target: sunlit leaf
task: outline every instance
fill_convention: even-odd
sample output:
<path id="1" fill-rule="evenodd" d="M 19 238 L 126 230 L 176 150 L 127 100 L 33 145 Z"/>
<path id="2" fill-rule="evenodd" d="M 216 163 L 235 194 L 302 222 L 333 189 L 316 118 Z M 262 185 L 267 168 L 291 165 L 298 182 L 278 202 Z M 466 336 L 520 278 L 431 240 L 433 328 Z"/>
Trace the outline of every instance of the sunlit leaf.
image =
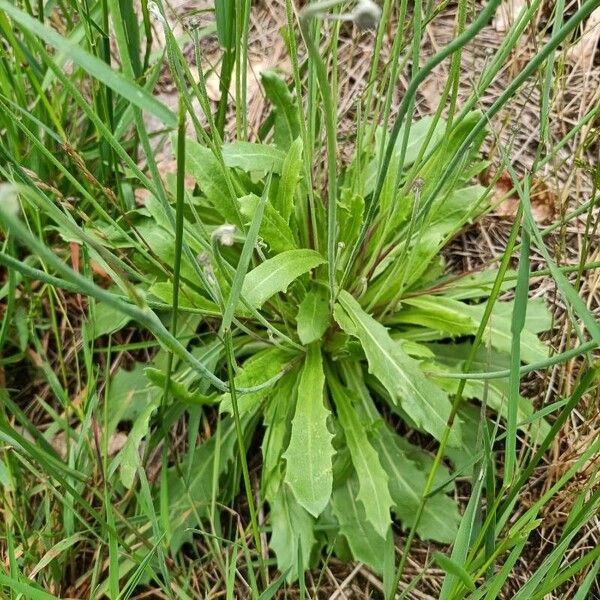
<path id="1" fill-rule="evenodd" d="M 290 443 L 284 455 L 287 464 L 285 479 L 299 504 L 315 517 L 321 513 L 330 500 L 333 480 L 332 469 L 332 459 L 335 453 L 332 443 L 333 436 L 328 427 L 328 421 L 332 413 L 324 406 L 325 379 L 320 348 L 312 344 L 308 350 L 299 383 L 295 413 L 292 425 Z"/>
<path id="2" fill-rule="evenodd" d="M 342 291 L 339 295 L 339 302 L 347 317 L 352 323 L 350 330 L 348 321 L 339 324 L 350 334 L 357 337 L 360 341 L 368 361 L 370 371 L 385 387 L 394 402 L 400 405 L 415 423 L 438 439 L 442 439 L 450 413 L 450 403 L 446 393 L 425 376 L 418 362 L 408 356 L 390 336 L 387 329 L 365 312 L 360 305 L 349 293 Z M 456 445 L 460 440 L 458 428 L 453 428 L 450 435 L 450 443 Z"/>
<path id="3" fill-rule="evenodd" d="M 271 297 L 278 292 L 284 292 L 291 283 L 298 277 L 325 262 L 324 258 L 317 252 L 307 249 L 298 249 L 281 253 L 265 261 L 246 275 L 242 289 L 242 296 L 253 306 L 258 308 Z"/>

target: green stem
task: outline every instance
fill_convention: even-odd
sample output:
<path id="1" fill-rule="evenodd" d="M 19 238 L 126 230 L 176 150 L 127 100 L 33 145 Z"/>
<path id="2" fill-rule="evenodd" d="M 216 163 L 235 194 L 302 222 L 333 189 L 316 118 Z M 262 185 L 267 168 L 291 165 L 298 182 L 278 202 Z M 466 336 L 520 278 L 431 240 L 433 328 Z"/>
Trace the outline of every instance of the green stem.
<path id="1" fill-rule="evenodd" d="M 311 19 L 318 14 L 313 11 L 307 11 L 300 18 L 301 31 L 306 43 L 309 53 L 315 64 L 318 83 L 323 101 L 327 143 L 327 175 L 328 189 L 327 214 L 327 248 L 328 270 L 328 281 L 330 293 L 330 306 L 332 312 L 336 295 L 335 283 L 336 259 L 337 222 L 336 213 L 337 208 L 336 133 L 336 113 L 333 104 L 326 69 L 318 48 L 313 40 L 308 26 Z"/>
<path id="2" fill-rule="evenodd" d="M 181 263 L 183 240 L 184 210 L 185 198 L 185 139 L 186 111 L 184 102 L 180 98 L 179 105 L 179 120 L 177 138 L 176 206 L 175 227 L 175 252 L 173 274 L 171 321 L 171 333 L 177 339 L 177 332 Z M 172 351 L 168 353 L 166 371 L 165 385 L 159 413 L 159 423 L 163 423 L 164 412 L 169 396 L 174 355 Z"/>
<path id="3" fill-rule="evenodd" d="M 245 442 L 241 424 L 236 388 L 235 387 L 235 375 L 234 368 L 235 360 L 231 329 L 227 328 L 224 332 L 224 340 L 228 373 L 230 392 L 237 439 L 247 502 L 249 510 L 252 530 L 258 557 L 259 567 L 265 588 L 268 584 L 268 577 L 263 558 L 262 546 L 255 502 L 248 467 Z"/>
<path id="4" fill-rule="evenodd" d="M 424 487 L 414 521 L 407 538 L 397 570 L 392 591 L 397 590 L 403 574 L 413 541 L 432 487 L 435 480 L 435 476 L 443 458 L 453 424 L 463 399 L 463 394 L 467 379 L 462 379 L 459 384 L 453 401 L 451 410 L 446 427 Z M 464 366 L 465 371 L 470 369 L 475 359 L 478 348 L 481 343 L 496 300 L 501 290 L 502 283 L 509 266 L 511 256 L 519 231 L 519 225 L 523 210 L 520 208 L 512 229 L 503 258 L 481 321 L 479 326 L 469 355 Z"/>
<path id="5" fill-rule="evenodd" d="M 439 64 L 474 38 L 490 20 L 501 0 L 490 0 L 470 27 L 444 48 L 430 59 L 411 81 L 399 107 L 397 116 L 387 146 L 385 155 L 379 170 L 374 194 L 356 242 L 353 246 L 340 283 L 341 290 L 352 268 L 354 262 L 376 213 L 395 145 L 407 112 L 419 86 L 432 71 Z"/>

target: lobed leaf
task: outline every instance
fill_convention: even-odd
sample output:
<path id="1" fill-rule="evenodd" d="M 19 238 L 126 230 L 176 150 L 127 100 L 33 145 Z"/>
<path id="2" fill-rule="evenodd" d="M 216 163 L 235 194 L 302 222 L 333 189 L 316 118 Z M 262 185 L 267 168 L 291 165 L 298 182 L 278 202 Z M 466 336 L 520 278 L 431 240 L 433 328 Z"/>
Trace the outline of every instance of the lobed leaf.
<path id="1" fill-rule="evenodd" d="M 282 483 L 272 498 L 267 497 L 270 507 L 270 517 L 272 530 L 270 542 L 270 546 L 276 554 L 278 570 L 286 574 L 289 581 L 297 578 L 299 572 L 298 563 L 299 556 L 301 557 L 303 570 L 309 566 L 311 553 L 316 541 L 314 533 L 314 520 L 311 516 L 295 499 L 291 491 Z"/>
<path id="2" fill-rule="evenodd" d="M 320 347 L 313 343 L 308 349 L 299 383 L 295 413 L 292 423 L 289 446 L 283 456 L 287 463 L 285 479 L 299 504 L 315 517 L 319 516 L 329 502 L 333 486 L 332 459 L 335 453 L 332 443 L 333 436 L 328 427 L 328 421 L 332 413 L 324 406 L 325 378 Z"/>
<path id="3" fill-rule="evenodd" d="M 339 293 L 339 303 L 345 312 L 346 318 L 340 325 L 348 334 L 358 338 L 365 353 L 369 366 L 369 370 L 385 387 L 393 402 L 401 406 L 418 427 L 423 429 L 439 440 L 443 437 L 451 407 L 446 393 L 425 376 L 418 362 L 407 355 L 402 349 L 390 336 L 386 328 L 365 312 L 357 301 L 346 290 Z M 450 433 L 449 441 L 450 445 L 458 445 L 460 441 L 459 427 L 455 426 Z M 350 328 L 348 319 L 352 325 Z"/>
<path id="4" fill-rule="evenodd" d="M 303 146 L 301 138 L 297 138 L 291 145 L 283 162 L 278 190 L 274 202 L 274 206 L 286 223 L 288 223 L 293 212 L 294 204 L 294 197 L 297 186 L 300 179 L 303 165 L 302 154 Z"/>
<path id="5" fill-rule="evenodd" d="M 346 441 L 356 473 L 359 485 L 359 491 L 357 498 L 363 505 L 367 519 L 381 537 L 385 538 L 391 525 L 390 508 L 393 504 L 388 485 L 389 478 L 380 461 L 379 456 L 369 440 L 363 421 L 359 418 L 348 393 L 338 385 L 331 385 L 337 411 L 338 418 L 344 432 Z"/>
<path id="6" fill-rule="evenodd" d="M 549 353 L 549 347 L 538 338 L 537 332 L 548 330 L 551 326 L 551 317 L 542 299 L 529 300 L 525 323 L 525 327 L 521 333 L 520 348 L 522 362 L 531 363 L 541 361 L 547 358 Z M 514 304 L 513 302 L 496 302 L 487 326 L 487 332 L 484 338 L 485 343 L 502 352 L 510 354 L 512 336 L 511 329 L 511 316 Z M 479 325 L 485 309 L 485 304 L 478 305 L 465 305 L 465 312 Z"/>
<path id="7" fill-rule="evenodd" d="M 362 503 L 358 501 L 357 496 L 359 486 L 357 476 L 354 474 L 341 485 L 334 489 L 332 497 L 332 506 L 334 514 L 338 521 L 340 532 L 346 539 L 354 558 L 359 561 L 364 563 L 378 573 L 383 572 L 385 558 L 384 553 L 386 547 L 393 552 L 392 532 L 390 527 L 383 538 L 367 519 L 365 509 Z"/>
<path id="8" fill-rule="evenodd" d="M 222 171 L 222 167 L 212 151 L 199 143 L 190 139 L 186 139 L 185 155 L 186 167 L 186 173 L 194 177 L 199 187 L 214 207 L 228 223 L 241 226 L 236 200 L 230 195 L 225 177 Z"/>
<path id="9" fill-rule="evenodd" d="M 377 452 L 384 468 L 389 476 L 389 488 L 394 503 L 393 510 L 405 528 L 412 527 L 426 482 L 427 471 L 418 467 L 416 463 L 409 459 L 407 455 L 396 441 L 398 436 L 386 425 L 381 427 L 377 434 L 373 438 L 373 445 Z M 460 521 L 460 515 L 456 501 L 441 492 L 429 498 L 425 505 L 422 516 L 416 531 L 422 539 L 429 539 L 444 543 L 453 543 Z"/>
<path id="10" fill-rule="evenodd" d="M 261 80 L 267 97 L 271 102 L 274 108 L 275 114 L 275 133 L 274 138 L 277 145 L 284 150 L 289 149 L 293 141 L 297 139 L 300 134 L 300 123 L 296 101 L 290 92 L 286 83 L 278 74 L 275 70 L 266 70 L 261 73 Z"/>
<path id="11" fill-rule="evenodd" d="M 292 232 L 287 223 L 277 210 L 273 206 L 270 202 L 266 202 L 265 208 L 259 231 L 259 235 L 269 246 L 272 252 L 279 253 L 291 250 L 296 249 L 297 245 Z M 256 211 L 260 199 L 255 194 L 250 194 L 239 199 L 241 214 L 250 222 Z"/>
<path id="12" fill-rule="evenodd" d="M 235 376 L 235 387 L 251 387 L 260 385 L 279 374 L 293 358 L 293 354 L 280 349 L 271 347 L 256 353 L 246 360 Z M 262 400 L 274 390 L 272 386 L 238 396 L 238 403 L 240 415 L 253 412 Z M 231 397 L 229 393 L 221 395 L 221 412 L 233 413 Z"/>

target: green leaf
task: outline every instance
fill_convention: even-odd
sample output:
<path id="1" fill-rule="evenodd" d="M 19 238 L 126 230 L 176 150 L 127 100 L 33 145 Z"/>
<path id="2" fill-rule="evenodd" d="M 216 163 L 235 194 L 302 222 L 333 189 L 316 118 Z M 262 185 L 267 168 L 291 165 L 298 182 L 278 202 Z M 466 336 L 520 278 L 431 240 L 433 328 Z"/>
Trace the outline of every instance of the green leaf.
<path id="1" fill-rule="evenodd" d="M 139 448 L 142 440 L 147 434 L 149 430 L 149 424 L 151 416 L 158 406 L 158 398 L 153 403 L 145 406 L 135 420 L 131 429 L 128 434 L 127 439 L 124 446 L 113 459 L 109 468 L 109 476 L 113 474 L 119 469 L 120 482 L 129 490 L 133 485 L 140 460 Z"/>
<path id="2" fill-rule="evenodd" d="M 387 329 L 365 312 L 357 301 L 346 290 L 339 293 L 339 302 L 347 317 L 340 325 L 348 334 L 357 337 L 360 341 L 368 361 L 370 371 L 383 385 L 391 396 L 393 402 L 399 405 L 405 411 L 418 427 L 423 429 L 438 439 L 442 439 L 450 413 L 451 406 L 445 392 L 426 377 L 417 361 L 408 356 L 390 336 Z M 458 445 L 460 441 L 459 429 L 455 425 L 450 434 L 449 441 L 450 445 Z M 352 324 L 349 328 L 348 318 Z"/>
<path id="3" fill-rule="evenodd" d="M 471 591 L 475 591 L 475 585 L 468 573 L 463 566 L 455 562 L 450 557 L 437 551 L 432 554 L 435 561 L 446 573 L 459 578 L 465 587 Z"/>
<path id="4" fill-rule="evenodd" d="M 252 387 L 260 385 L 279 374 L 293 358 L 293 354 L 277 348 L 268 348 L 254 354 L 244 362 L 235 377 L 236 387 Z M 241 415 L 254 411 L 261 401 L 272 393 L 274 387 L 269 387 L 238 396 L 238 402 L 239 410 Z M 230 393 L 226 393 L 221 396 L 221 412 L 233 413 L 233 410 Z"/>
<path id="5" fill-rule="evenodd" d="M 273 295 L 279 292 L 284 292 L 290 284 L 301 275 L 324 263 L 325 259 L 317 252 L 307 249 L 297 249 L 281 253 L 265 261 L 246 275 L 242 289 L 242 294 L 252 307 L 258 308 Z"/>
<path id="6" fill-rule="evenodd" d="M 65 38 L 33 17 L 18 9 L 15 5 L 4 0 L 0 0 L 0 8 L 17 23 L 55 48 L 60 52 L 68 56 L 71 61 L 131 103 L 156 117 L 168 127 L 175 127 L 177 123 L 175 114 L 146 90 L 121 74 L 113 70 L 103 61 L 87 52 L 76 41 Z"/>
<path id="7" fill-rule="evenodd" d="M 440 371 L 439 376 L 435 376 L 435 381 L 448 392 L 452 394 L 456 393 L 459 383 L 457 379 L 444 379 L 443 368 L 455 372 L 462 370 L 465 362 L 471 351 L 471 342 L 457 344 L 429 344 L 428 347 L 434 352 L 435 360 L 429 364 L 432 371 Z M 488 407 L 505 417 L 507 413 L 508 378 L 491 380 L 471 380 L 466 383 L 464 391 L 464 397 L 485 400 Z M 482 372 L 508 369 L 510 362 L 509 356 L 498 352 L 490 348 L 480 347 L 477 351 L 475 358 L 471 365 L 471 370 Z M 545 419 L 540 419 L 536 422 L 519 426 L 530 435 L 530 440 L 539 441 L 543 439 L 549 431 L 550 426 Z M 532 401 L 528 398 L 519 395 L 517 410 L 518 424 L 526 421 L 534 412 Z"/>
<path id="8" fill-rule="evenodd" d="M 132 319 L 121 312 L 106 304 L 98 301 L 95 306 L 94 319 L 90 325 L 93 325 L 93 334 L 95 338 L 118 331 L 127 325 Z"/>
<path id="9" fill-rule="evenodd" d="M 279 253 L 291 250 L 296 249 L 297 245 L 292 232 L 287 223 L 270 202 L 266 202 L 265 208 L 259 231 L 259 235 L 269 246 L 272 252 Z M 256 212 L 260 199 L 255 194 L 250 194 L 239 199 L 241 211 L 242 215 L 250 222 Z"/>
<path id="10" fill-rule="evenodd" d="M 216 209 L 228 223 L 241 226 L 236 200 L 229 194 L 227 183 L 221 166 L 211 150 L 191 139 L 186 139 L 185 157 L 186 161 L 186 173 L 194 177 L 199 187 Z"/>
<path id="11" fill-rule="evenodd" d="M 389 485 L 390 493 L 394 503 L 393 510 L 405 528 L 412 527 L 415 518 L 427 477 L 427 470 L 418 467 L 415 462 L 411 460 L 397 442 L 398 437 L 388 426 L 384 424 L 373 437 L 373 445 L 379 456 L 382 464 L 389 476 Z M 441 492 L 429 498 L 425 505 L 421 519 L 417 528 L 417 533 L 421 539 L 429 539 L 444 543 L 450 543 L 454 540 L 460 521 L 460 515 L 456 501 Z"/>
<path id="12" fill-rule="evenodd" d="M 351 190 L 345 189 L 342 192 L 341 200 L 338 204 L 339 210 L 339 240 L 347 246 L 351 246 L 356 240 L 359 234 L 364 219 L 365 203 L 364 198 Z"/>
<path id="13" fill-rule="evenodd" d="M 331 495 L 333 482 L 332 467 L 332 459 L 335 453 L 332 443 L 333 435 L 328 428 L 328 423 L 331 413 L 324 405 L 325 376 L 323 370 L 321 351 L 317 345 L 311 345 L 308 350 L 300 379 L 295 413 L 292 425 L 290 443 L 283 457 L 287 460 L 285 481 L 290 487 L 298 503 L 314 516 L 318 517 L 328 503 Z"/>
<path id="14" fill-rule="evenodd" d="M 172 534 L 171 545 L 172 552 L 176 552 L 184 541 L 191 538 L 192 534 L 188 528 L 201 524 L 196 520 L 196 515 L 204 518 L 208 518 L 213 492 L 213 470 L 218 456 L 217 474 L 220 480 L 225 476 L 236 455 L 237 441 L 233 419 L 228 416 L 222 419 L 217 426 L 221 428 L 220 436 L 219 451 L 216 451 L 216 434 L 196 448 L 193 455 L 193 464 L 197 466 L 192 471 L 189 480 L 182 476 L 180 468 L 169 468 L 167 481 L 169 514 Z M 245 435 L 250 433 L 249 418 L 242 418 L 242 429 Z M 222 481 L 217 482 L 220 489 L 216 491 L 216 497 L 227 502 L 222 493 Z"/>
<path id="15" fill-rule="evenodd" d="M 274 108 L 275 116 L 275 132 L 274 137 L 276 145 L 285 150 L 291 147 L 292 142 L 298 138 L 300 134 L 300 122 L 296 102 L 289 90 L 284 80 L 279 76 L 275 70 L 269 70 L 261 72 L 261 79 L 267 97 L 271 102 Z"/>
<path id="16" fill-rule="evenodd" d="M 330 315 L 327 289 L 318 285 L 308 292 L 300 304 L 297 316 L 297 329 L 300 341 L 305 345 L 309 344 L 320 339 L 326 331 L 330 323 Z"/>
<path id="17" fill-rule="evenodd" d="M 262 482 L 264 496 L 271 507 L 270 517 L 272 528 L 271 547 L 275 552 L 279 570 L 287 575 L 288 580 L 294 579 L 299 572 L 298 563 L 299 546 L 302 545 L 302 561 L 304 569 L 308 566 L 312 547 L 315 541 L 313 530 L 314 522 L 309 513 L 297 502 L 288 486 L 283 483 L 283 466 L 281 455 L 289 442 L 290 428 L 295 405 L 298 376 L 296 372 L 290 372 L 278 382 L 266 407 L 264 417 L 265 432 L 262 445 L 263 459 Z"/>
<path id="18" fill-rule="evenodd" d="M 287 574 L 288 581 L 296 579 L 299 571 L 298 562 L 300 551 L 303 568 L 306 569 L 310 564 L 310 555 L 315 544 L 314 525 L 314 520 L 311 516 L 296 500 L 286 485 L 280 484 L 272 497 L 267 497 L 270 507 L 270 518 L 272 530 L 270 544 L 276 556 L 278 569 L 283 573 Z"/>
<path id="19" fill-rule="evenodd" d="M 548 330 L 551 326 L 551 317 L 542 299 L 528 301 L 525 329 L 521 332 L 521 358 L 524 363 L 531 363 L 541 361 L 547 358 L 549 354 L 549 347 L 538 338 L 537 332 Z M 492 314 L 488 322 L 487 331 L 484 337 L 484 342 L 501 352 L 510 353 L 512 336 L 511 329 L 511 316 L 514 302 L 496 302 Z M 485 304 L 478 305 L 465 305 L 465 313 L 473 318 L 478 327 L 485 310 Z"/>
<path id="20" fill-rule="evenodd" d="M 155 387 L 148 385 L 148 381 L 144 371 L 144 365 L 138 363 L 131 372 L 121 368 L 109 382 L 107 399 L 109 420 L 108 432 L 112 433 L 116 428 L 119 422 L 126 421 L 133 421 L 138 417 L 145 407 L 156 402 L 160 396 L 162 392 Z"/>
<path id="21" fill-rule="evenodd" d="M 478 327 L 471 316 L 464 311 L 465 303 L 445 297 L 424 295 L 403 300 L 403 308 L 388 321 L 394 324 L 412 324 L 442 332 L 449 335 L 462 335 L 474 333 Z"/>
<path id="22" fill-rule="evenodd" d="M 261 447 L 263 456 L 262 473 L 263 494 L 267 495 L 272 485 L 278 486 L 281 480 L 281 473 L 283 466 L 281 459 L 282 454 L 289 443 L 291 424 L 295 407 L 298 376 L 296 372 L 292 371 L 284 376 L 276 385 L 265 408 L 263 420 L 265 431 Z"/>
<path id="23" fill-rule="evenodd" d="M 186 385 L 172 377 L 169 383 L 169 392 L 175 399 L 185 404 L 196 405 L 202 405 L 211 404 L 216 402 L 216 396 L 208 396 L 197 391 L 190 391 Z M 149 380 L 162 391 L 166 385 L 166 376 L 163 370 L 147 367 L 144 372 Z"/>
<path id="24" fill-rule="evenodd" d="M 456 234 L 466 224 L 486 210 L 488 203 L 483 199 L 487 193 L 484 187 L 478 185 L 474 185 L 455 190 L 441 197 L 432 207 L 430 213 L 431 217 L 426 227 L 420 227 L 414 234 L 410 242 L 409 254 L 410 258 L 406 263 L 405 287 L 409 287 L 420 279 L 428 270 L 432 261 L 438 256 L 440 250 L 448 240 Z M 398 245 L 396 250 L 390 253 L 376 268 L 374 275 L 378 276 L 397 261 L 399 253 L 404 250 L 404 245 Z M 395 295 L 396 289 L 390 289 L 391 296 Z"/>
<path id="25" fill-rule="evenodd" d="M 334 489 L 332 497 L 332 507 L 339 524 L 340 532 L 346 539 L 354 558 L 359 561 L 364 563 L 378 573 L 382 573 L 385 559 L 385 551 L 391 544 L 392 533 L 390 527 L 385 538 L 380 536 L 367 519 L 363 504 L 357 500 L 358 486 L 358 481 L 355 473 L 341 485 Z"/>
<path id="26" fill-rule="evenodd" d="M 443 296 L 458 300 L 484 299 L 489 297 L 498 273 L 497 269 L 489 269 L 487 270 L 479 271 L 464 275 L 444 284 L 443 289 Z M 508 269 L 505 279 L 501 285 L 500 291 L 504 292 L 516 287 L 516 272 Z"/>
<path id="27" fill-rule="evenodd" d="M 302 155 L 303 146 L 301 138 L 297 138 L 291 145 L 287 154 L 284 159 L 277 194 L 274 200 L 274 206 L 286 223 L 288 223 L 293 212 L 295 192 L 300 179 L 303 164 Z"/>
<path id="28" fill-rule="evenodd" d="M 222 152 L 224 161 L 226 166 L 232 168 L 239 168 L 247 172 L 267 172 L 272 171 L 277 174 L 281 173 L 283 162 L 286 154 L 281 150 L 272 145 L 239 141 L 222 145 Z"/>
<path id="29" fill-rule="evenodd" d="M 60 600 L 58 597 L 37 588 L 30 584 L 0 572 L 0 586 L 9 588 L 8 589 L 23 595 L 24 598 L 28 598 L 31 600 Z"/>
<path id="30" fill-rule="evenodd" d="M 179 306 L 183 308 L 189 308 L 196 309 L 204 314 L 212 316 L 220 316 L 221 312 L 218 305 L 190 288 L 189 286 L 181 285 L 179 295 Z M 169 281 L 157 282 L 149 287 L 147 292 L 166 304 L 172 305 L 173 301 L 173 284 Z"/>
<path id="31" fill-rule="evenodd" d="M 136 226 L 137 231 L 154 253 L 167 265 L 173 268 L 175 263 L 175 238 L 173 233 L 156 225 L 151 219 L 147 219 Z M 181 256 L 181 276 L 189 281 L 197 281 L 198 278 L 196 270 L 186 255 Z"/>
<path id="32" fill-rule="evenodd" d="M 405 169 L 413 164 L 417 158 L 426 139 L 429 130 L 433 122 L 433 116 L 426 116 L 411 124 L 403 165 Z M 372 193 L 374 189 L 380 161 L 379 153 L 383 131 L 382 127 L 378 127 L 376 131 L 375 147 L 376 151 L 376 156 L 368 165 L 364 191 L 365 195 Z M 440 119 L 437 123 L 429 143 L 425 150 L 424 157 L 427 153 L 427 149 L 431 150 L 437 146 L 443 137 L 446 126 L 445 120 Z M 399 159 L 403 142 L 405 126 L 403 126 L 399 133 L 393 152 L 392 158 L 392 162 L 397 163 Z M 393 173 L 394 179 L 397 171 L 390 168 L 390 173 Z"/>
<path id="33" fill-rule="evenodd" d="M 370 442 L 363 422 L 352 405 L 352 401 L 346 390 L 330 381 L 339 421 L 345 434 L 346 441 L 356 472 L 359 484 L 359 492 L 357 498 L 362 504 L 365 510 L 366 518 L 381 537 L 385 538 L 391 525 L 390 508 L 393 504 L 388 485 L 389 479 L 387 474 L 381 464 L 377 453 Z"/>

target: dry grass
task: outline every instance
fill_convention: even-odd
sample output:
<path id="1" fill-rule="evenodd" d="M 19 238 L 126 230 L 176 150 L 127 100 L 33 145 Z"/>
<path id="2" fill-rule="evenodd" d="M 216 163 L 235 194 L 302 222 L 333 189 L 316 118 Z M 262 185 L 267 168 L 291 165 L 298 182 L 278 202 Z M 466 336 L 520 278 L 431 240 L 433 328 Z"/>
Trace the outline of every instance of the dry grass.
<path id="1" fill-rule="evenodd" d="M 595 193 L 591 170 L 598 167 L 599 142 L 598 123 L 591 121 L 536 174 L 532 200 L 539 223 L 544 225 L 580 206 Z M 548 148 L 560 141 L 570 128 L 600 101 L 600 52 L 593 42 L 598 26 L 594 15 L 583 43 L 562 47 L 557 56 L 558 78 L 554 81 L 551 103 Z M 498 144 L 511 148 L 512 165 L 519 175 L 530 171 L 540 142 L 540 81 L 531 79 L 494 119 L 484 149 L 491 164 L 489 174 L 499 169 Z M 283 2 L 264 2 L 254 7 L 251 19 L 249 91 L 249 120 L 251 131 L 256 131 L 267 109 L 259 84 L 261 70 L 274 66 L 289 72 L 289 64 L 279 30 L 286 22 Z M 520 514 L 557 480 L 600 432 L 600 397 L 588 397 L 563 428 L 545 462 L 522 492 Z M 339 49 L 339 139 L 341 160 L 350 160 L 356 124 L 355 107 L 368 79 L 373 36 L 343 25 Z M 495 212 L 467 229 L 450 244 L 445 254 L 449 270 L 456 272 L 472 271 L 494 263 L 503 254 L 517 201 L 504 197 L 502 178 L 498 184 L 498 196 L 502 198 Z M 509 599 L 528 578 L 559 537 L 575 495 L 585 481 L 584 472 L 547 505 L 542 524 L 516 568 L 502 598 Z M 528 28 L 496 79 L 477 103 L 482 110 L 490 106 L 537 50 L 549 33 L 552 4 L 544 1 L 536 19 Z M 597 209 L 588 225 L 590 244 L 584 245 L 587 214 L 568 223 L 549 237 L 548 246 L 561 266 L 600 259 L 599 213 Z M 516 0 L 506 0 L 504 15 L 488 26 L 462 53 L 459 105 L 471 94 L 476 78 L 504 38 L 503 27 L 512 10 L 520 10 Z M 349 566 L 333 561 L 326 569 L 317 598 L 382 598 L 382 583 L 363 566 Z M 523 392 L 542 406 L 570 393 L 579 368 L 577 359 L 541 374 L 532 375 L 523 384 Z M 554 315 L 554 328 L 548 340 L 555 352 L 561 352 L 579 344 L 551 277 L 535 279 L 530 297 L 545 297 Z M 418 586 L 406 596 L 415 600 L 437 598 L 444 572 L 431 566 L 431 553 L 435 545 L 419 542 L 412 550 L 404 580 L 425 573 Z M 425 29 L 421 57 L 422 62 L 454 38 L 456 7 L 451 1 Z M 416 116 L 432 114 L 437 108 L 443 86 L 448 76 L 448 63 L 442 65 L 423 83 L 417 99 Z M 593 269 L 579 279 L 581 293 L 590 308 L 600 319 L 600 275 Z M 600 523 L 597 517 L 569 552 L 573 559 L 600 543 Z M 400 78 L 394 99 L 396 107 L 410 82 L 408 69 Z M 188 1 L 172 9 L 175 21 L 200 4 Z M 570 598 L 579 585 L 575 579 L 564 586 L 561 598 Z M 394 30 L 383 41 L 382 64 L 388 59 Z M 207 63 L 216 61 L 218 49 L 206 42 Z M 532 255 L 532 270 L 546 268 L 541 255 Z M 576 2 L 568 2 L 565 17 L 576 9 Z M 397 537 L 397 553 L 402 552 L 402 534 Z"/>
<path id="2" fill-rule="evenodd" d="M 551 206 L 552 215 L 543 212 L 541 219 L 562 215 L 578 206 L 595 191 L 590 170 L 597 166 L 600 143 L 597 134 L 598 122 L 587 125 L 537 176 L 542 193 L 538 205 Z M 600 101 L 600 54 L 596 47 L 590 56 L 589 44 L 583 54 L 567 46 L 558 54 L 559 77 L 555 83 L 550 116 L 550 143 L 556 143 L 574 123 Z M 498 142 L 512 147 L 513 165 L 519 174 L 530 170 L 539 141 L 540 82 L 531 80 L 490 124 L 495 137 L 488 137 L 486 151 L 494 169 L 499 169 Z M 290 70 L 280 31 L 286 20 L 282 1 L 255 4 L 251 17 L 250 60 L 248 117 L 251 130 L 256 132 L 267 108 L 259 84 L 261 71 L 272 66 Z M 550 487 L 600 432 L 600 397 L 587 397 L 565 426 L 544 463 L 521 496 L 521 511 Z M 355 131 L 355 107 L 369 72 L 372 35 L 343 26 L 339 52 L 340 98 L 338 109 L 341 155 L 348 160 Z M 504 251 L 512 214 L 510 201 L 504 201 L 497 211 L 463 232 L 448 248 L 445 254 L 449 270 L 459 273 L 492 264 Z M 526 580 L 558 538 L 576 492 L 585 481 L 585 472 L 547 506 L 541 527 L 514 572 L 511 586 L 501 598 L 507 598 Z M 334 560 L 325 568 L 318 592 L 312 593 L 320 573 L 307 580 L 308 592 L 314 598 L 382 598 L 382 582 L 363 566 L 344 565 Z M 600 260 L 600 243 L 597 227 L 599 212 L 593 216 L 591 242 L 584 248 L 585 216 L 554 232 L 549 245 L 561 265 L 576 265 L 583 261 Z M 547 32 L 551 4 L 544 2 L 536 23 L 530 27 L 501 73 L 479 101 L 481 109 L 490 106 L 541 43 Z M 419 542 L 414 545 L 405 574 L 405 582 L 424 572 L 418 587 L 407 595 L 410 600 L 437 598 L 444 572 L 431 566 L 431 554 L 436 545 Z M 473 79 L 502 41 L 504 33 L 491 24 L 463 53 L 459 103 L 467 97 L 473 86 Z M 569 393 L 579 365 L 574 361 L 524 381 L 524 392 L 541 406 Z M 568 324 L 568 316 L 551 279 L 538 278 L 530 295 L 545 298 L 554 310 L 555 326 L 549 341 L 557 354 L 578 343 Z M 80 298 L 63 296 L 65 321 L 60 324 L 61 346 L 69 349 L 63 359 L 67 369 L 75 369 L 79 346 L 78 333 L 82 311 Z M 425 30 L 422 61 L 454 38 L 455 6 L 450 2 Z M 25 372 L 5 369 L 8 385 L 23 390 L 16 400 L 26 410 L 38 406 L 27 399 L 50 397 L 50 390 Z M 442 86 L 449 74 L 444 64 L 423 85 L 418 97 L 417 115 L 431 114 L 437 107 Z M 174 26 L 203 26 L 203 0 L 189 0 L 170 7 Z M 580 290 L 590 309 L 600 318 L 600 272 L 591 271 L 581 277 Z M 570 551 L 571 559 L 600 543 L 600 521 L 597 516 Z M 161 101 L 176 107 L 176 91 L 165 69 L 159 87 Z M 211 36 L 203 41 L 207 66 L 218 61 L 218 46 Z M 179 423 L 172 433 L 173 452 L 178 453 L 185 445 L 185 424 Z M 55 343 L 50 334 L 41 342 L 48 361 L 56 365 Z M 408 73 L 403 73 L 396 91 L 394 103 L 398 103 L 408 85 Z M 139 358 L 124 352 L 115 358 L 111 370 Z M 197 587 L 202 590 L 211 579 L 210 567 L 198 574 Z M 561 598 L 571 598 L 579 582 L 573 581 L 564 587 Z M 112 343 L 132 341 L 137 333 L 127 329 Z M 71 597 L 84 597 L 85 583 L 78 580 Z M 543 259 L 536 254 L 532 258 L 533 269 L 545 268 Z M 383 62 L 389 54 L 391 37 L 384 39 Z M 216 74 L 208 81 L 218 99 Z M 150 590 L 136 598 L 163 597 Z M 396 552 L 402 552 L 403 537 L 399 532 Z M 245 598 L 246 590 L 240 585 L 239 598 Z M 468 501 L 467 487 L 459 500 Z M 45 315 L 50 308 L 42 306 L 39 311 Z M 29 356 L 34 365 L 40 357 Z M 31 421 L 36 422 L 36 414 L 30 414 Z M 72 390 L 74 398 L 82 390 Z M 160 459 L 159 447 L 154 465 Z"/>

